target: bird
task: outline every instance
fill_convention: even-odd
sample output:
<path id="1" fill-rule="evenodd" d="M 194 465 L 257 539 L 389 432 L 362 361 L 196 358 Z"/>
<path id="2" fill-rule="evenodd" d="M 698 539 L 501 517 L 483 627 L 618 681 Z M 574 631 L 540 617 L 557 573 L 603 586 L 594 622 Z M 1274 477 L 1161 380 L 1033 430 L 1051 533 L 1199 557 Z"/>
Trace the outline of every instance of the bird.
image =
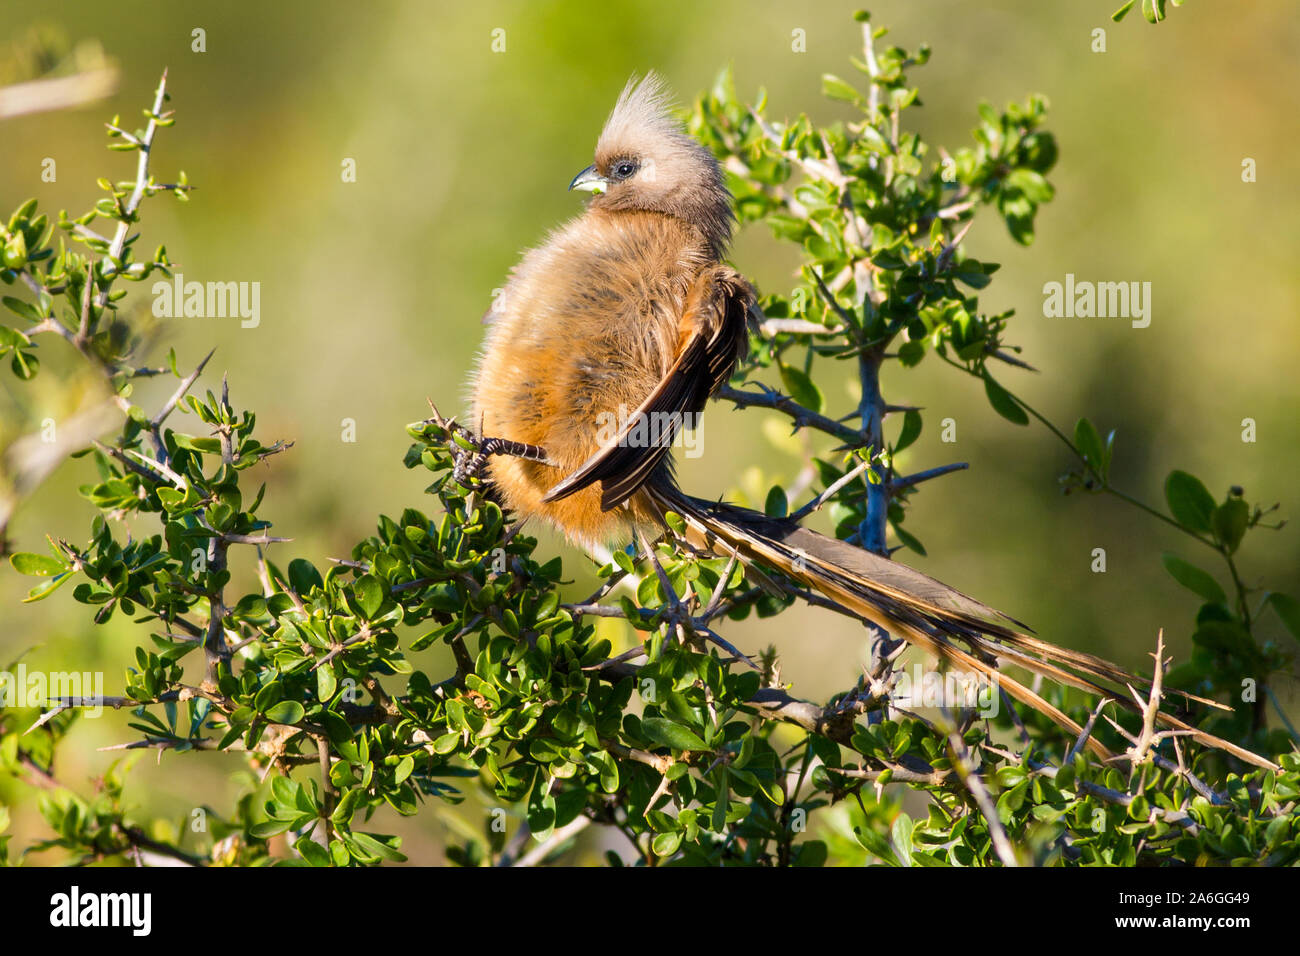
<path id="1" fill-rule="evenodd" d="M 668 512 L 681 516 L 691 546 L 779 573 L 824 596 L 841 612 L 889 631 L 954 667 L 979 675 L 1075 735 L 1083 730 L 1068 714 L 1002 669 L 1006 664 L 1138 710 L 1121 690 L 1151 686 L 1151 681 L 1093 654 L 1064 648 L 1034 635 L 1027 626 L 911 567 L 781 518 L 688 495 L 678 487 L 670 454 L 676 431 L 697 419 L 749 350 L 749 329 L 760 315 L 754 285 L 724 261 L 737 219 L 723 172 L 712 152 L 689 135 L 673 112 L 671 96 L 662 78 L 652 72 L 625 85 L 596 142 L 593 162 L 572 178 L 568 189 L 593 194 L 582 214 L 555 229 L 521 258 L 486 316 L 485 342 L 470 380 L 471 406 L 488 486 L 505 509 L 521 519 L 541 518 L 581 547 L 627 544 L 636 535 L 663 535 Z M 1258 766 L 1276 766 L 1263 758 L 1161 711 L 1160 723 Z M 1114 756 L 1091 735 L 1086 744 L 1100 758 Z M 1224 705 L 1183 693 L 1186 698 L 1217 707 Z"/>

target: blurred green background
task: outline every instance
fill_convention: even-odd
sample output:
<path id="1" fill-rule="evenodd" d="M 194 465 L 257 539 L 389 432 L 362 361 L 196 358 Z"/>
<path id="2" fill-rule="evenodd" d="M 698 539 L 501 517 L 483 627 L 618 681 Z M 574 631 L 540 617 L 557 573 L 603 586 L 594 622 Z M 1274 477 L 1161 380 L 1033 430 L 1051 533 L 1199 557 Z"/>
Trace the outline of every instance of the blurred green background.
<path id="1" fill-rule="evenodd" d="M 565 185 L 588 162 L 600 125 L 629 74 L 657 68 L 687 102 L 729 63 L 746 98 L 767 87 L 770 116 L 831 120 L 844 113 L 818 93 L 824 71 L 856 78 L 847 58 L 861 53 L 853 2 L 493 2 L 342 2 L 107 5 L 91 1 L 6 6 L 0 75 L 32 27 L 57 27 L 69 43 L 96 38 L 122 70 L 117 95 L 77 110 L 13 119 L 0 125 L 0 210 L 35 195 L 46 211 L 89 209 L 98 177 L 130 179 L 133 159 L 104 151 L 102 123 L 117 111 L 132 126 L 167 66 L 178 124 L 160 135 L 153 166 L 160 180 L 183 168 L 198 188 L 188 206 L 161 197 L 145 205 L 142 249 L 163 242 L 187 279 L 261 282 L 261 327 L 243 330 L 236 319 L 164 320 L 152 364 L 173 345 L 184 367 L 218 348 L 202 384 L 215 388 L 228 370 L 233 403 L 258 410 L 260 438 L 295 442 L 264 469 L 267 517 L 295 542 L 273 548 L 271 559 L 345 557 L 380 514 L 425 507 L 423 473 L 403 469 L 404 423 L 426 416 L 426 397 L 460 411 L 486 308 L 520 253 L 581 206 Z M 1017 310 L 1010 338 L 1040 373 L 1006 370 L 1002 381 L 1063 427 L 1088 414 L 1103 432 L 1117 428 L 1116 484 L 1154 505 L 1170 468 L 1192 470 L 1220 497 L 1231 483 L 1293 517 L 1298 509 L 1300 228 L 1297 65 L 1300 25 L 1293 3 L 1187 4 L 1160 26 L 1108 20 L 1118 0 L 1047 4 L 1022 0 L 880 0 L 871 11 L 899 44 L 933 46 L 932 63 L 912 73 L 925 105 L 909 114 L 933 146 L 967 144 L 978 104 L 1046 94 L 1062 154 L 1032 248 L 1016 247 L 991 209 L 980 215 L 965 244 L 971 255 L 1004 265 L 980 300 L 985 311 Z M 912 372 L 886 371 L 886 398 L 926 407 L 926 431 L 904 460 L 909 471 L 963 459 L 971 470 L 924 486 L 906 525 L 931 552 L 901 558 L 1029 623 L 1046 638 L 1144 667 L 1162 626 L 1177 660 L 1185 657 L 1197 601 L 1161 570 L 1162 548 L 1216 566 L 1165 528 L 1115 500 L 1060 495 L 1056 479 L 1070 461 L 1043 427 L 1016 428 L 994 414 L 976 383 L 931 360 Z M 18 602 L 32 583 L 0 565 L 0 662 L 27 650 L 28 668 L 103 670 L 112 695 L 140 631 L 119 619 L 99 630 L 67 593 L 29 607 Z M 681 463 L 685 488 L 754 501 L 773 479 L 790 484 L 801 465 L 782 419 L 715 405 L 705 419 L 705 458 Z M 728 636 L 751 652 L 774 641 L 796 694 L 819 699 L 854 682 L 864 652 L 863 630 L 823 611 L 795 609 L 776 620 L 732 626 Z M 233 756 L 149 756 L 127 784 L 130 798 L 178 818 L 199 800 L 222 808 L 236 792 Z M 1042 286 L 1069 273 L 1083 280 L 1152 282 L 1153 320 L 1145 330 L 1121 320 L 1043 318 Z M 94 509 L 75 495 L 92 470 L 85 461 L 66 464 L 25 504 L 9 528 L 14 549 L 41 551 L 46 533 L 83 541 Z M 34 383 L 0 377 L 0 434 L 10 440 L 75 407 L 75 363 L 50 341 Z M 1300 535 L 1290 528 L 1250 535 L 1241 562 L 1247 583 L 1300 591 Z M 80 724 L 58 774 L 83 792 L 114 756 L 92 748 L 132 738 L 123 713 Z M 790 290 L 798 253 L 753 226 L 738 238 L 731 260 L 763 290 Z M 428 816 L 387 821 L 415 862 L 437 862 L 445 830 Z M 854 400 L 849 379 L 823 383 L 833 414 L 848 413 Z M 14 810 L 20 846 L 42 827 L 29 806 Z M 1275 687 L 1288 712 L 1297 712 L 1294 678 Z M 939 442 L 939 420 L 956 419 L 957 443 Z M 143 385 L 142 405 L 169 391 L 172 382 Z M 1241 182 L 1243 158 L 1257 160 L 1258 182 Z M 1107 549 L 1107 573 L 1089 571 L 1096 547 Z M 57 182 L 41 182 L 44 158 L 57 159 Z M 1091 52 L 1093 29 L 1106 29 L 1107 53 Z M 1240 440 L 1245 417 L 1257 421 L 1257 443 Z M 206 53 L 191 52 L 193 29 L 206 30 Z M 356 160 L 357 182 L 340 181 L 344 159 Z M 492 30 L 505 29 L 505 52 L 492 52 Z M 793 30 L 806 31 L 806 52 L 792 52 Z M 135 286 L 134 302 L 147 314 L 149 289 Z M 356 421 L 356 442 L 343 442 L 344 419 Z M 583 560 L 565 564 L 586 589 Z M 563 546 L 543 533 L 543 552 Z"/>

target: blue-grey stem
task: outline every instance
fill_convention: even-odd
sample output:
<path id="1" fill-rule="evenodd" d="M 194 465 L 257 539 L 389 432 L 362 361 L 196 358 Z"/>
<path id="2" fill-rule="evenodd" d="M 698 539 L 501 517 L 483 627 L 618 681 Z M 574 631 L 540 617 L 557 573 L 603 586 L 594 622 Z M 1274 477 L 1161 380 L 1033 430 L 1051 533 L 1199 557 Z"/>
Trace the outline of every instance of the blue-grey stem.
<path id="1" fill-rule="evenodd" d="M 879 375 L 883 355 L 877 348 L 863 350 L 859 357 L 859 371 L 862 393 L 859 410 L 863 434 L 874 455 L 883 450 L 883 418 L 887 407 L 880 390 Z M 877 554 L 888 556 L 887 537 L 887 521 L 890 492 L 888 473 L 882 465 L 876 464 L 870 469 L 878 479 L 867 483 L 867 505 L 865 518 L 859 525 L 859 539 L 861 546 Z"/>

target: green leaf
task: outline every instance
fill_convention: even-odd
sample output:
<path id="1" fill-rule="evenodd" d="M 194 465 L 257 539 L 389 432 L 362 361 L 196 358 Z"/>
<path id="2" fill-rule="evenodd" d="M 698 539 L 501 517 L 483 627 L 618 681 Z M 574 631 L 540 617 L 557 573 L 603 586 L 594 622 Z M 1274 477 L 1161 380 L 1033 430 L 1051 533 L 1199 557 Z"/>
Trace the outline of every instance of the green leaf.
<path id="1" fill-rule="evenodd" d="M 360 832 L 351 833 L 351 838 L 361 850 L 374 856 L 396 862 L 406 861 L 407 857 L 395 848 L 400 842 L 400 838 L 388 836 L 382 836 L 383 842 L 375 837 L 383 835 L 372 835 Z"/>
<path id="2" fill-rule="evenodd" d="M 652 850 L 657 857 L 668 857 L 676 853 L 682 841 L 682 833 L 678 831 L 657 834 L 652 842 Z"/>
<path id="3" fill-rule="evenodd" d="M 331 815 L 331 819 L 335 824 L 345 827 L 349 826 L 359 803 L 364 796 L 364 790 L 358 788 L 348 790 L 342 797 Z"/>
<path id="4" fill-rule="evenodd" d="M 8 221 L 7 226 L 7 232 L 13 232 L 20 228 L 26 222 L 31 219 L 38 206 L 38 200 L 35 198 L 30 198 L 17 208 Z"/>
<path id="5" fill-rule="evenodd" d="M 1163 552 L 1162 563 L 1171 576 L 1182 585 L 1212 603 L 1226 603 L 1226 595 L 1222 588 L 1209 573 L 1168 552 Z"/>
<path id="6" fill-rule="evenodd" d="M 58 575 L 30 589 L 22 603 L 32 603 L 46 598 L 73 578 L 71 571 Z"/>
<path id="7" fill-rule="evenodd" d="M 23 231 L 15 231 L 10 237 L 3 247 L 3 253 L 0 253 L 4 266 L 10 269 L 19 270 L 25 266 L 28 255 L 28 250 Z"/>
<path id="8" fill-rule="evenodd" d="M 410 754 L 406 754 L 399 762 L 394 771 L 394 781 L 399 784 L 403 783 L 411 774 L 414 769 L 414 756 Z"/>
<path id="9" fill-rule="evenodd" d="M 1128 808 L 1128 812 L 1131 819 L 1144 822 L 1150 818 L 1150 805 L 1147 799 L 1143 794 L 1139 793 L 1134 796 Z"/>
<path id="10" fill-rule="evenodd" d="M 893 450 L 896 454 L 914 443 L 921 433 L 923 425 L 922 417 L 919 411 L 912 409 L 904 413 L 903 424 Z"/>
<path id="11" fill-rule="evenodd" d="M 20 552 L 13 554 L 10 558 L 10 563 L 18 573 L 33 576 L 53 576 L 62 574 L 69 570 L 69 565 L 53 557 L 34 553 Z"/>
<path id="12" fill-rule="evenodd" d="M 296 724 L 304 718 L 305 710 L 302 704 L 293 700 L 286 700 L 273 705 L 264 713 L 268 722 L 289 725 Z"/>
<path id="13" fill-rule="evenodd" d="M 259 839 L 266 839 L 287 831 L 293 826 L 293 820 L 288 819 L 284 820 L 273 820 L 257 824 L 249 828 L 250 834 Z"/>
<path id="14" fill-rule="evenodd" d="M 314 588 L 323 588 L 323 581 L 318 570 L 307 559 L 297 558 L 290 562 L 288 569 L 289 584 L 299 596 L 305 596 Z"/>
<path id="15" fill-rule="evenodd" d="M 336 692 L 337 682 L 332 664 L 326 663 L 316 669 L 317 698 L 323 702 L 331 700 Z"/>
<path id="16" fill-rule="evenodd" d="M 310 836 L 303 836 L 294 843 L 294 847 L 305 860 L 315 867 L 327 867 L 331 865 L 331 857 L 329 851 L 312 840 Z"/>
<path id="17" fill-rule="evenodd" d="M 1222 543 L 1230 553 L 1235 552 L 1245 534 L 1249 519 L 1249 507 L 1242 498 L 1233 497 L 1216 507 L 1211 516 L 1211 523 L 1216 539 Z"/>
<path id="18" fill-rule="evenodd" d="M 16 314 L 28 321 L 35 323 L 40 322 L 43 317 L 35 307 L 24 301 L 8 296 L 4 296 L 2 300 L 4 306 Z"/>
<path id="19" fill-rule="evenodd" d="M 0 355 L 10 348 L 22 348 L 31 345 L 30 337 L 16 329 L 6 326 L 0 325 Z"/>
<path id="20" fill-rule="evenodd" d="M 1202 533 L 1212 532 L 1211 520 L 1215 507 L 1214 499 L 1199 479 L 1186 472 L 1175 470 L 1168 475 L 1165 485 L 1165 495 L 1171 513 L 1178 523 L 1191 530 Z"/>
<path id="21" fill-rule="evenodd" d="M 633 557 L 623 550 L 613 551 L 612 557 L 614 562 L 620 569 L 629 574 L 634 573 L 635 569 Z"/>
<path id="22" fill-rule="evenodd" d="M 1289 595 L 1278 592 L 1272 592 L 1267 600 L 1292 636 L 1300 641 L 1300 602 Z"/>
<path id="23" fill-rule="evenodd" d="M 912 866 L 912 836 L 914 824 L 910 817 L 905 813 L 900 813 L 894 822 L 891 832 L 894 848 L 899 860 L 906 866 Z"/>
<path id="24" fill-rule="evenodd" d="M 666 719 L 655 717 L 646 717 L 641 722 L 642 730 L 647 738 L 656 743 L 681 751 L 705 751 L 709 749 L 702 739 L 689 729 Z"/>
<path id="25" fill-rule="evenodd" d="M 271 784 L 273 796 L 276 802 L 294 813 L 298 810 L 298 796 L 302 791 L 301 786 L 287 777 L 277 776 L 272 779 Z"/>
<path id="26" fill-rule="evenodd" d="M 769 490 L 764 507 L 764 513 L 770 517 L 784 518 L 788 513 L 788 498 L 783 488 L 779 485 L 775 485 Z"/>
<path id="27" fill-rule="evenodd" d="M 216 453 L 221 451 L 221 442 L 219 438 L 197 437 L 174 432 L 173 439 L 178 447 L 202 453 Z"/>
<path id="28" fill-rule="evenodd" d="M 35 377 L 40 368 L 40 361 L 33 353 L 21 351 L 14 351 L 11 360 L 11 368 L 16 376 L 20 379 L 26 381 Z"/>
<path id="29" fill-rule="evenodd" d="M 984 271 L 980 263 L 974 260 L 966 260 L 953 266 L 951 270 L 952 277 L 975 289 L 982 289 L 988 286 L 992 280 L 990 275 Z"/>
<path id="30" fill-rule="evenodd" d="M 907 341 L 900 346 L 897 353 L 899 361 L 906 367 L 914 367 L 925 357 L 925 347 L 923 341 Z"/>
<path id="31" fill-rule="evenodd" d="M 983 375 L 986 393 L 989 401 L 995 411 L 1008 420 L 1019 425 L 1028 425 L 1029 421 L 1028 415 L 1016 400 L 985 371 Z"/>
<path id="32" fill-rule="evenodd" d="M 822 93 L 829 98 L 836 100 L 858 104 L 863 103 L 863 98 L 860 92 L 847 82 L 831 74 L 824 74 L 822 78 Z"/>
<path id="33" fill-rule="evenodd" d="M 820 413 L 824 407 L 824 398 L 820 389 L 804 371 L 796 367 L 781 362 L 778 367 L 782 381 L 787 391 L 796 402 L 813 411 Z"/>
<path id="34" fill-rule="evenodd" d="M 383 603 L 385 590 L 383 584 L 374 576 L 367 574 L 357 579 L 354 585 L 354 592 L 359 606 L 364 616 L 368 619 L 373 618 Z"/>
<path id="35" fill-rule="evenodd" d="M 282 686 L 278 680 L 272 680 L 258 690 L 254 699 L 254 708 L 259 711 L 264 712 L 282 698 Z M 148 666 L 141 659 L 142 670 Z"/>
<path id="36" fill-rule="evenodd" d="M 729 775 L 727 766 L 723 764 L 715 770 L 714 775 L 718 781 L 716 789 L 716 797 L 710 825 L 714 832 L 724 833 L 726 825 L 726 815 L 729 808 Z"/>
<path id="37" fill-rule="evenodd" d="M 858 841 L 865 849 L 888 865 L 895 866 L 899 865 L 898 857 L 890 842 L 870 828 L 868 823 L 868 827 L 854 827 L 854 833 Z"/>
<path id="38" fill-rule="evenodd" d="M 1075 445 L 1095 472 L 1100 476 L 1103 482 L 1107 481 L 1106 455 L 1100 434 L 1087 418 L 1080 418 L 1075 426 L 1074 441 Z"/>
<path id="39" fill-rule="evenodd" d="M 1019 192 L 1034 204 L 1041 204 L 1053 199 L 1054 190 L 1048 181 L 1039 173 L 1026 169 L 1017 169 L 1010 173 L 1004 180 L 1005 187 Z"/>
<path id="40" fill-rule="evenodd" d="M 1027 779 L 1027 773 L 1024 767 L 1016 765 L 1009 765 L 1001 768 L 996 772 L 995 777 L 999 784 L 1004 788 L 1011 788 L 1016 786 Z"/>

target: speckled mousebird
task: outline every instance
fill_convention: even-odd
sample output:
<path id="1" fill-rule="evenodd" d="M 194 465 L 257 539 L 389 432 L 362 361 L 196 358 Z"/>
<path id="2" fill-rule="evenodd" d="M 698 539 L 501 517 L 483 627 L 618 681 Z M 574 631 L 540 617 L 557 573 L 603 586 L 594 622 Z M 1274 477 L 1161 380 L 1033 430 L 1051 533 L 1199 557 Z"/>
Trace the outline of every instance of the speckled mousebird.
<path id="1" fill-rule="evenodd" d="M 503 505 L 520 517 L 541 517 L 579 545 L 625 544 L 635 531 L 660 535 L 667 510 L 682 515 L 693 544 L 780 572 L 831 599 L 843 612 L 880 625 L 962 670 L 992 679 L 1008 694 L 1077 734 L 1078 723 L 997 666 L 1009 664 L 1130 706 L 1127 691 L 1106 688 L 1097 681 L 1137 687 L 1151 683 L 1097 656 L 1053 645 L 994 609 L 900 563 L 800 527 L 796 522 L 690 497 L 679 490 L 671 469 L 672 429 L 661 431 L 654 441 L 634 440 L 637 420 L 679 421 L 698 412 L 728 380 L 748 345 L 747 323 L 756 312 L 754 288 L 723 260 L 735 221 L 729 192 L 717 160 L 674 119 L 662 81 L 652 74 L 626 85 L 597 142 L 593 164 L 579 172 L 569 187 L 594 193 L 584 213 L 558 228 L 518 263 L 491 313 L 486 342 L 472 384 L 472 421 L 492 443 L 487 476 Z M 1273 764 L 1163 713 L 1160 720 L 1256 765 Z M 1091 738 L 1088 745 L 1102 757 L 1109 753 Z M 610 419 L 625 425 L 611 435 Z"/>

